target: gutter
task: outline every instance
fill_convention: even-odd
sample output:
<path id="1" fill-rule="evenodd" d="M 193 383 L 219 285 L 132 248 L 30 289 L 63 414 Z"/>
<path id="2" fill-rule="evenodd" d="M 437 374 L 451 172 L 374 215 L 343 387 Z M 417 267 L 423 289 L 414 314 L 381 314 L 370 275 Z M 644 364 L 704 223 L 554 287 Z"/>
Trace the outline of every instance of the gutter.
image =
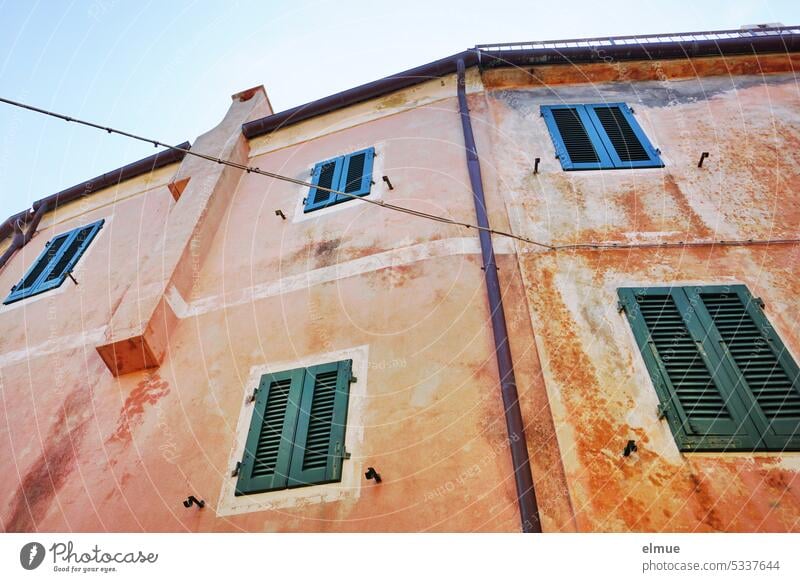
<path id="1" fill-rule="evenodd" d="M 0 227 L 0 241 L 13 233 L 14 238 L 9 246 L 0 257 L 0 269 L 2 269 L 15 252 L 26 245 L 33 236 L 44 213 L 105 188 L 112 186 L 182 160 L 185 155 L 184 151 L 169 149 L 128 164 L 34 202 L 31 209 L 16 214 L 8 218 Z M 187 141 L 176 147 L 188 150 L 192 145 Z M 22 229 L 27 225 L 27 230 Z"/>
<path id="2" fill-rule="evenodd" d="M 720 56 L 751 55 L 777 53 L 790 53 L 800 51 L 800 34 L 784 34 L 780 35 L 698 40 L 692 40 L 635 44 L 525 49 L 479 50 L 481 68 L 562 64 L 611 63 L 617 61 L 648 60 L 665 60 Z"/>
<path id="3" fill-rule="evenodd" d="M 563 43 L 581 46 L 544 46 L 529 48 L 509 48 L 513 45 L 480 45 L 442 59 L 313 101 L 242 125 L 242 132 L 246 138 L 251 139 L 314 117 L 337 110 L 437 78 L 456 73 L 456 63 L 462 59 L 465 67 L 478 66 L 483 69 L 511 66 L 519 67 L 550 64 L 562 64 L 566 65 L 639 60 L 685 59 L 698 57 L 773 54 L 800 52 L 800 34 L 795 33 L 797 26 L 763 31 L 738 31 L 739 35 L 732 38 L 691 38 L 662 42 L 645 42 L 644 37 L 609 37 L 605 39 L 579 39 Z M 680 33 L 663 37 L 685 37 L 710 36 L 717 33 L 710 31 L 703 33 Z M 551 45 L 560 43 L 555 41 L 537 45 Z"/>
<path id="4" fill-rule="evenodd" d="M 464 138 L 468 169 L 478 225 L 483 267 L 488 297 L 496 357 L 500 379 L 500 387 L 503 402 L 523 533 L 541 533 L 541 527 L 518 395 L 501 291 L 491 236 L 488 231 L 489 225 L 482 182 L 481 170 L 472 128 L 465 87 L 465 62 L 460 58 L 457 62 L 457 88 L 459 108 Z"/>

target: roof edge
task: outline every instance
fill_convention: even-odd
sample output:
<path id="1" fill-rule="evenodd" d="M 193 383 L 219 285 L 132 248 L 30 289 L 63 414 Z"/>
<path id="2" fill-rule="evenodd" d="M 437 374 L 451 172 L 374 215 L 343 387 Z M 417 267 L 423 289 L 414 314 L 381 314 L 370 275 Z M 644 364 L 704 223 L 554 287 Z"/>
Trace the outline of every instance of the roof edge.
<path id="1" fill-rule="evenodd" d="M 248 122 L 242 125 L 243 134 L 249 139 L 260 136 L 280 128 L 380 96 L 456 72 L 456 64 L 459 59 L 463 59 L 467 68 L 478 64 L 478 52 L 474 49 L 468 49 L 459 53 L 365 84 L 265 117 Z"/>
<path id="2" fill-rule="evenodd" d="M 34 202 L 32 208 L 13 215 L 0 225 L 0 240 L 4 239 L 13 232 L 15 224 L 23 225 L 28 223 L 32 218 L 36 210 L 45 204 L 48 211 L 108 187 L 148 173 L 171 164 L 182 160 L 186 154 L 185 150 L 191 149 L 191 144 L 188 140 L 174 147 L 181 149 L 168 149 L 157 153 L 80 183 Z"/>
<path id="3" fill-rule="evenodd" d="M 570 47 L 486 50 L 480 45 L 453 55 L 268 116 L 242 124 L 244 137 L 251 139 L 314 117 L 365 101 L 436 78 L 455 73 L 457 60 L 463 59 L 466 67 L 478 65 L 483 69 L 507 66 L 525 66 L 549 64 L 577 64 L 637 60 L 654 60 L 738 55 L 800 52 L 800 34 L 788 30 L 787 34 L 710 39 L 682 39 L 664 42 L 646 42 L 617 45 L 609 44 Z M 607 37 L 610 39 L 639 37 Z M 680 33 L 687 36 L 696 33 Z"/>

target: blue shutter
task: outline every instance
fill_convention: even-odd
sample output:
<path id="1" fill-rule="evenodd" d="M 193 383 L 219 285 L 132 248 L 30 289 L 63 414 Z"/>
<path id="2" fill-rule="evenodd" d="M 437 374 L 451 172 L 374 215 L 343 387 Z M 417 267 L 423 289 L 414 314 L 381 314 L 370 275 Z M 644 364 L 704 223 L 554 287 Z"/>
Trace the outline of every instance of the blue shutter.
<path id="1" fill-rule="evenodd" d="M 312 183 L 314 187 L 310 188 L 306 201 L 304 209 L 304 213 L 326 207 L 336 202 L 337 194 L 323 190 L 319 190 L 316 186 L 338 190 L 344 159 L 343 155 L 332 159 L 317 163 L 312 174 Z"/>
<path id="2" fill-rule="evenodd" d="M 4 301 L 5 305 L 60 286 L 72 270 L 79 259 L 103 225 L 105 220 L 101 220 L 94 223 L 73 230 L 55 237 L 47 243 L 46 247 L 29 270 Z"/>
<path id="3" fill-rule="evenodd" d="M 556 156 L 559 160 L 563 170 L 583 170 L 600 169 L 613 167 L 613 163 L 609 157 L 584 105 L 555 105 L 553 106 L 541 106 L 540 111 L 555 146 Z"/>
<path id="4" fill-rule="evenodd" d="M 372 172 L 374 153 L 374 148 L 370 147 L 347 155 L 344 159 L 338 190 L 350 194 L 357 196 L 365 196 L 370 193 L 372 181 Z M 338 194 L 336 202 L 342 202 L 351 199 L 350 197 Z"/>
<path id="5" fill-rule="evenodd" d="M 657 151 L 650 142 L 629 108 L 625 103 L 609 103 L 585 105 L 585 110 L 593 125 L 599 138 L 613 163 L 613 168 L 633 168 L 660 167 L 664 166 Z"/>

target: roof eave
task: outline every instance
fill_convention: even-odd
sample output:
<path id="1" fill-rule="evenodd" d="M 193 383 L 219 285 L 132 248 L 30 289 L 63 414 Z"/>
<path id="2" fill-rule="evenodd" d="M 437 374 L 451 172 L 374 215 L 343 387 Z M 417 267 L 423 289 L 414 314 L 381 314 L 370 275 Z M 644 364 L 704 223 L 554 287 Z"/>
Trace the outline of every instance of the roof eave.
<path id="1" fill-rule="evenodd" d="M 242 131 L 246 138 L 251 139 L 314 117 L 340 109 L 436 78 L 455 73 L 457 60 L 463 59 L 466 67 L 478 65 L 483 69 L 507 66 L 527 66 L 551 64 L 569 65 L 602 62 L 641 60 L 656 60 L 718 56 L 753 55 L 800 52 L 800 34 L 783 34 L 769 36 L 751 36 L 733 38 L 603 46 L 494 50 L 469 49 L 433 62 L 319 99 L 284 111 L 243 124 Z"/>

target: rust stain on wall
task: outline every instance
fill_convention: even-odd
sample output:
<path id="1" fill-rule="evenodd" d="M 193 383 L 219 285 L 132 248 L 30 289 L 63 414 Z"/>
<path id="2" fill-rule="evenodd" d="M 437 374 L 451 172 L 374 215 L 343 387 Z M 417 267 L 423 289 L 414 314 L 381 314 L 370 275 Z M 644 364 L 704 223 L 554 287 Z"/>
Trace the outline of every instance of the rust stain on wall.
<path id="1" fill-rule="evenodd" d="M 148 374 L 131 392 L 126 399 L 120 412 L 116 429 L 108 441 L 125 441 L 131 438 L 131 429 L 142 422 L 145 406 L 154 404 L 169 393 L 169 384 L 157 374 Z"/>
<path id="2" fill-rule="evenodd" d="M 86 387 L 80 387 L 66 397 L 60 408 L 55 422 L 43 444 L 43 452 L 26 473 L 11 502 L 11 511 L 9 517 L 4 520 L 7 532 L 37 531 L 38 525 L 48 512 L 53 502 L 78 462 L 78 452 L 89 422 L 92 418 L 91 391 Z"/>

